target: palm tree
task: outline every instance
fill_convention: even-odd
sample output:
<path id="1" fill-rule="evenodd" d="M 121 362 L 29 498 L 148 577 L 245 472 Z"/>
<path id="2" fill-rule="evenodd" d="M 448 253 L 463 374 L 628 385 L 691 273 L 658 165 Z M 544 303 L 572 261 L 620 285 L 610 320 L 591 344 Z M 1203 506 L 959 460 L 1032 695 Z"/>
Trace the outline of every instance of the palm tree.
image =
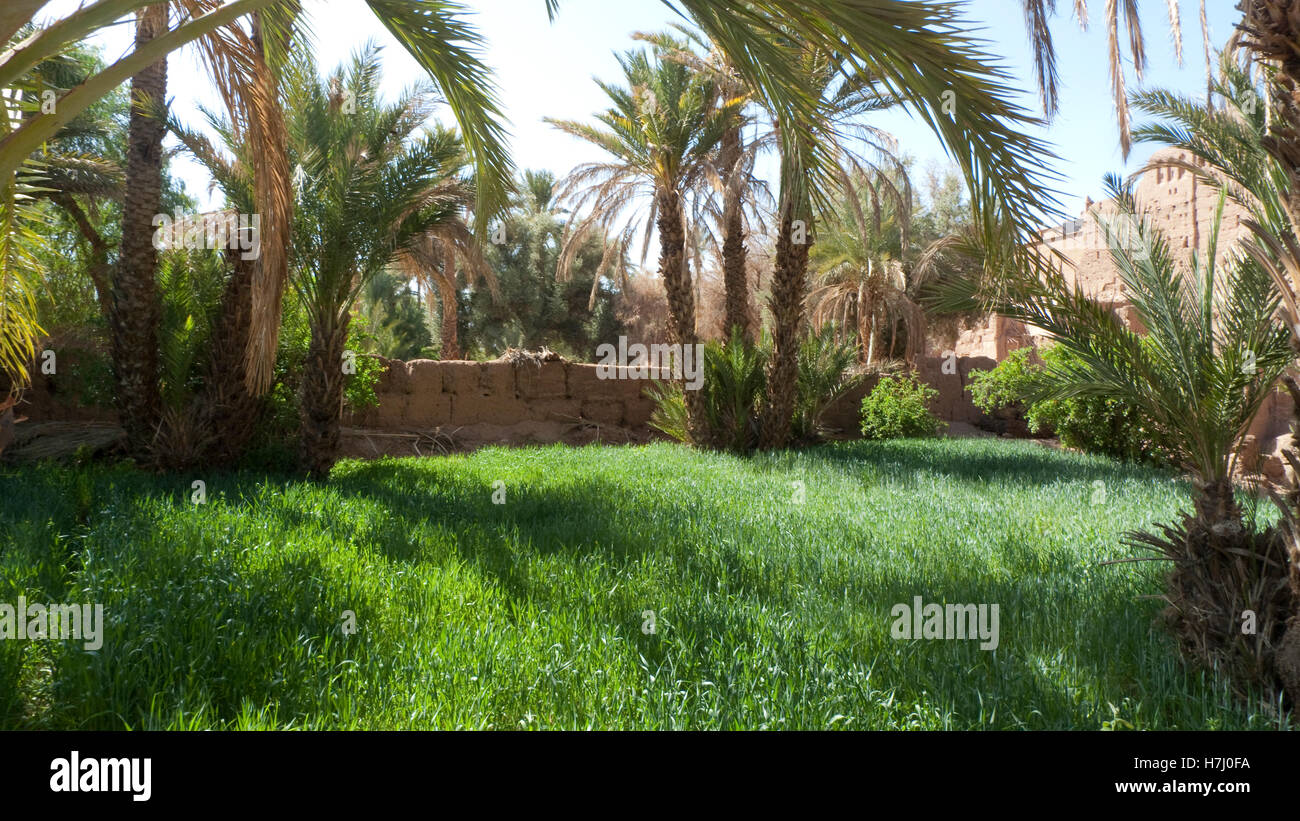
<path id="1" fill-rule="evenodd" d="M 304 467 L 315 476 L 325 476 L 336 459 L 343 399 L 345 351 L 352 308 L 365 284 L 426 238 L 463 217 L 467 185 L 461 178 L 465 148 L 456 133 L 440 127 L 418 134 L 438 103 L 431 84 L 417 85 L 388 106 L 379 101 L 379 49 L 371 44 L 323 82 L 318 76 L 314 62 L 307 51 L 297 55 L 288 73 L 286 92 L 291 150 L 298 165 L 291 285 L 308 316 L 311 337 L 300 389 L 301 456 Z"/>
<path id="2" fill-rule="evenodd" d="M 618 57 L 627 82 L 626 88 L 597 81 L 613 103 L 610 109 L 595 116 L 606 128 L 569 121 L 547 120 L 561 130 L 594 144 L 615 158 L 612 162 L 584 164 L 573 170 L 561 187 L 560 199 L 571 201 L 574 211 L 591 210 L 570 226 L 560 264 L 563 271 L 593 227 L 600 226 L 606 234 L 629 235 L 638 221 L 637 205 L 650 201 L 644 231 L 648 243 L 652 224 L 659 234 L 659 271 L 667 293 L 672 343 L 687 345 L 696 344 L 695 301 L 687 253 L 687 198 L 704 174 L 725 131 L 731 126 L 739 103 L 715 107 L 716 91 L 712 80 L 679 61 L 666 59 L 663 48 L 656 46 L 649 50 L 630 51 Z M 631 210 L 633 215 L 623 227 L 611 231 L 611 224 Z M 687 400 L 692 412 L 699 397 L 689 391 Z"/>
<path id="3" fill-rule="evenodd" d="M 1158 534 L 1134 534 L 1132 543 L 1154 549 L 1174 563 L 1167 585 L 1168 619 L 1186 654 L 1199 663 L 1229 671 L 1244 689 L 1248 683 L 1262 684 L 1272 693 L 1278 685 L 1273 656 L 1295 606 L 1287 582 L 1287 550 L 1272 530 L 1256 531 L 1235 500 L 1231 475 L 1240 441 L 1281 373 L 1293 359 L 1287 330 L 1274 321 L 1279 302 L 1267 272 L 1255 259 L 1235 249 L 1222 267 L 1216 260 L 1225 195 L 1221 194 L 1205 254 L 1193 251 L 1188 271 L 1175 261 L 1163 236 L 1138 216 L 1130 191 L 1114 177 L 1108 181 L 1118 212 L 1115 220 L 1100 219 L 1103 235 L 1116 238 L 1109 251 L 1146 335 L 1136 334 L 1110 308 L 1087 298 L 1058 273 L 1038 281 L 1009 283 L 997 312 L 1040 328 L 1073 356 L 1048 374 L 1049 398 L 1088 396 L 1117 399 L 1137 409 L 1175 448 L 1177 458 L 1194 479 L 1193 513 L 1179 524 L 1162 526 Z M 1242 610 L 1256 611 L 1259 627 L 1257 635 L 1243 635 L 1239 628 Z M 1120 241 L 1119 220 L 1137 227 L 1135 241 Z"/>
<path id="4" fill-rule="evenodd" d="M 909 278 L 913 262 L 905 225 L 910 207 L 910 186 L 903 171 L 901 180 L 906 197 L 897 202 L 869 197 L 873 218 L 869 223 L 862 213 L 860 203 L 848 202 L 858 195 L 852 191 L 846 192 L 843 203 L 829 219 L 810 255 L 810 265 L 816 273 L 818 284 L 809 295 L 814 327 L 834 323 L 840 328 L 856 328 L 862 359 L 869 367 L 875 360 L 877 342 L 885 325 L 895 329 L 900 321 L 905 324 L 907 333 L 905 361 L 912 362 L 916 341 L 923 335 L 923 313 L 913 298 L 915 288 Z M 892 336 L 885 355 L 893 355 L 895 341 Z M 868 181 L 864 181 L 869 191 L 876 190 Z"/>
<path id="5" fill-rule="evenodd" d="M 773 319 L 773 351 L 769 361 L 767 403 L 763 414 L 761 445 L 766 448 L 783 447 L 789 440 L 796 400 L 798 365 L 806 303 L 808 265 L 814 240 L 813 228 L 816 210 L 829 211 L 829 191 L 840 191 L 853 208 L 855 221 L 863 222 L 854 180 L 867 184 L 877 209 L 882 194 L 896 198 L 903 231 L 910 211 L 910 189 L 904 198 L 889 176 L 864 157 L 856 142 L 875 151 L 898 171 L 901 167 L 891 152 L 892 137 L 859 121 L 863 115 L 897 105 L 898 101 L 879 87 L 881 78 L 864 71 L 846 73 L 845 55 L 796 45 L 792 37 L 786 41 L 787 59 L 799 65 L 799 81 L 805 93 L 819 102 L 816 144 L 825 155 L 825 173 L 808 181 L 803 163 L 811 152 L 800 147 L 805 137 L 793 146 L 789 143 L 791 124 L 782 121 L 779 111 L 770 112 L 775 126 L 769 139 L 781 147 L 781 189 L 774 271 L 769 306 Z"/>
<path id="6" fill-rule="evenodd" d="M 284 144 L 274 68 L 295 31 L 300 30 L 301 4 L 296 0 L 173 0 L 180 20 L 172 30 L 138 45 L 130 54 L 61 95 L 52 114 L 24 121 L 18 128 L 0 127 L 0 181 L 10 180 L 21 163 L 96 100 L 138 72 L 146 70 L 174 50 L 203 37 L 201 50 L 235 120 L 263 150 L 250 156 L 258 191 L 255 205 L 269 236 L 287 236 L 292 222 L 291 176 L 279 148 Z M 368 5 L 400 43 L 417 59 L 446 97 L 476 165 L 476 212 L 488 219 L 504 206 L 511 179 L 493 83 L 476 53 L 477 32 L 463 20 L 460 6 L 428 0 L 368 0 Z M 247 390 L 257 396 L 269 389 L 280 319 L 280 299 L 287 276 L 286 249 L 268 243 L 264 258 L 230 283 L 229 310 L 248 318 L 223 322 L 225 328 L 248 326 L 240 353 L 245 362 L 218 372 L 244 378 Z M 93 0 L 53 24 L 22 37 L 0 52 L 0 88 L 19 87 L 34 67 L 129 12 L 151 4 L 149 0 Z M 0 329 L 0 349 L 27 350 L 33 345 L 34 314 L 20 310 L 36 303 L 17 257 L 9 256 L 16 267 L 0 270 L 0 277 L 13 294 L 7 305 L 15 313 Z M 7 4 L 0 14 L 0 30 L 6 40 L 35 19 L 39 5 L 23 1 Z M 0 225 L 11 226 L 13 240 L 22 239 L 21 213 L 0 203 Z M 0 364 L 20 384 L 25 378 L 26 357 L 17 356 Z M 246 30 L 238 20 L 264 10 Z M 144 292 L 131 294 L 130 301 L 144 303 L 150 299 Z M 0 182 L 0 193 L 17 189 Z"/>
<path id="7" fill-rule="evenodd" d="M 148 453 L 161 423 L 162 403 L 158 354 L 159 350 L 158 328 L 161 310 L 156 283 L 157 253 L 153 240 L 154 218 L 160 211 L 163 180 L 163 140 L 167 129 L 162 115 L 167 91 L 167 63 L 164 57 L 142 68 L 131 81 L 132 106 L 129 123 L 121 241 L 118 266 L 111 285 L 110 338 L 116 386 L 115 397 L 131 453 L 141 455 Z M 135 47 L 138 52 L 168 32 L 169 4 L 157 3 L 137 11 Z"/>
<path id="8" fill-rule="evenodd" d="M 697 199 L 720 229 L 722 241 L 718 243 L 706 220 L 695 220 L 697 226 L 722 262 L 724 289 L 724 340 L 751 338 L 747 269 L 745 205 L 760 195 L 765 187 L 752 174 L 757 144 L 746 145 L 744 130 L 750 120 L 743 112 L 752 92 L 725 52 L 686 26 L 673 26 L 685 38 L 685 43 L 668 34 L 638 34 L 633 37 L 655 44 L 665 59 L 681 62 L 712 81 L 715 107 L 735 110 L 720 141 L 713 163 L 701 180 L 704 196 Z"/>
<path id="9" fill-rule="evenodd" d="M 1294 227 L 1298 218 L 1295 169 L 1289 164 L 1287 142 L 1280 136 L 1300 122 L 1300 111 L 1277 89 L 1286 87 L 1282 69 L 1265 76 L 1267 84 L 1261 89 L 1249 72 L 1249 62 L 1239 50 L 1229 49 L 1220 60 L 1220 72 L 1210 89 L 1220 103 L 1216 109 L 1166 91 L 1154 91 L 1134 96 L 1134 106 L 1157 118 L 1135 130 L 1135 138 L 1176 148 L 1191 154 L 1195 162 L 1165 161 L 1160 164 L 1180 167 L 1241 205 L 1251 216 L 1245 221 L 1251 236 L 1242 243 L 1245 250 L 1269 275 L 1280 302 L 1280 314 L 1292 336 L 1292 349 L 1300 349 L 1300 247 Z M 1278 648 L 1276 665 L 1294 704 L 1300 702 L 1300 484 L 1294 483 L 1284 495 L 1274 497 L 1283 519 L 1281 531 L 1289 544 L 1290 587 L 1293 598 L 1291 622 Z M 1280 376 L 1293 400 L 1297 420 L 1300 424 L 1300 386 L 1293 366 Z M 1289 448 L 1282 453 L 1300 476 L 1300 454 Z M 1270 87 L 1275 98 L 1269 102 Z"/>
<path id="10" fill-rule="evenodd" d="M 435 289 L 440 299 L 440 358 L 444 360 L 464 359 L 464 352 L 459 343 L 459 294 L 458 261 L 470 281 L 484 283 L 494 295 L 498 295 L 498 283 L 494 272 L 485 259 L 472 229 L 459 217 L 452 217 L 416 239 L 396 257 L 397 267 L 407 277 L 428 288 L 430 310 Z M 463 208 L 471 207 L 473 200 L 473 188 L 459 181 L 450 181 L 445 188 L 444 195 L 451 201 L 458 201 Z"/>

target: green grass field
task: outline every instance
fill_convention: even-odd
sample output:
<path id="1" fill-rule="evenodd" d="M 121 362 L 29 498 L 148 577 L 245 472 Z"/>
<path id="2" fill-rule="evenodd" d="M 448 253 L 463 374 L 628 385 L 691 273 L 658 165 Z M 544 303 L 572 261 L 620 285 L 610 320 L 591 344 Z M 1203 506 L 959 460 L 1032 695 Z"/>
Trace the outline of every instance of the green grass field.
<path id="1" fill-rule="evenodd" d="M 0 726 L 11 728 L 606 728 L 931 729 L 1268 728 L 1277 722 L 1237 705 L 1213 677 L 1185 670 L 1157 625 L 1160 563 L 1099 565 L 1133 553 L 1121 543 L 1122 532 L 1176 516 L 1189 490 L 1166 474 L 1018 442 L 985 439 L 856 443 L 742 459 L 672 446 L 493 449 L 462 457 L 342 463 L 327 485 L 247 474 L 159 477 L 123 468 L 7 468 L 0 472 L 0 601 L 102 602 L 107 622 L 102 650 L 87 653 L 79 642 L 0 641 Z M 891 607 L 916 596 L 930 602 L 999 604 L 1000 647 L 984 652 L 975 641 L 893 640 Z M 195 479 L 206 481 L 207 503 L 190 503 Z M 357 633 L 345 635 L 343 611 L 355 613 Z M 644 611 L 654 611 L 655 633 L 644 633 Z M 504 483 L 505 504 L 492 503 L 497 481 Z"/>

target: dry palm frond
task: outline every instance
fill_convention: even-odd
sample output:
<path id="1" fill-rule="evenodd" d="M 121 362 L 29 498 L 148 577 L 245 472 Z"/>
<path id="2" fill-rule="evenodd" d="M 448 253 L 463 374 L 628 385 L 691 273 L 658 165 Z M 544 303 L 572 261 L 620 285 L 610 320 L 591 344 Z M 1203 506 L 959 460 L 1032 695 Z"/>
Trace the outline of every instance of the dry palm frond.
<path id="1" fill-rule="evenodd" d="M 81 422 L 51 422 L 33 424 L 29 423 L 15 426 L 13 441 L 3 454 L 6 461 L 29 463 L 47 460 L 61 460 L 80 455 L 92 455 L 119 448 L 125 441 L 125 432 L 120 426 L 107 423 Z"/>
<path id="2" fill-rule="evenodd" d="M 507 362 L 516 366 L 531 365 L 540 367 L 543 363 L 557 362 L 566 364 L 568 359 L 544 346 L 540 350 L 534 351 L 523 349 L 509 348 L 498 357 L 496 361 Z"/>
<path id="3" fill-rule="evenodd" d="M 282 238 L 290 236 L 293 217 L 293 194 L 287 130 L 280 101 L 280 72 L 276 62 L 293 34 L 291 25 L 263 25 L 263 14 L 255 14 L 248 28 L 238 24 L 224 27 L 200 38 L 197 45 L 229 114 L 230 138 L 234 144 L 255 147 L 245 153 L 255 210 L 261 221 L 261 235 L 271 239 L 261 243 L 254 265 L 251 294 L 252 304 L 248 348 L 245 355 L 245 386 L 255 397 L 270 389 L 278 341 L 283 298 L 288 276 L 288 247 Z M 198 16 L 220 5 L 220 0 L 174 0 L 185 12 Z"/>

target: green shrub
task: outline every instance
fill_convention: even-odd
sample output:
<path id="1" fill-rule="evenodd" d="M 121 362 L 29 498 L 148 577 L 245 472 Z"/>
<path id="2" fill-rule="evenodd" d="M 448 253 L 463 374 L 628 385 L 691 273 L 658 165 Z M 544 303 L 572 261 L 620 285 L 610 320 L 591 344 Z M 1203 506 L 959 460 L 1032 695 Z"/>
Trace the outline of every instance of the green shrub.
<path id="1" fill-rule="evenodd" d="M 728 345 L 710 341 L 704 346 L 702 383 L 700 393 L 703 415 L 700 428 L 694 436 L 689 432 L 685 393 L 680 385 L 654 385 L 649 394 L 657 402 L 650 425 L 678 441 L 739 453 L 748 452 L 757 446 L 759 415 L 766 396 L 765 372 L 768 354 L 766 346 L 749 344 L 737 333 Z"/>
<path id="2" fill-rule="evenodd" d="M 1019 405 L 1023 406 L 1026 399 L 1041 379 L 1042 367 L 1030 361 L 1034 348 L 1022 348 L 1012 352 L 992 370 L 974 370 L 969 373 L 970 384 L 969 389 L 974 405 L 986 414 L 993 414 L 1002 409 Z"/>
<path id="3" fill-rule="evenodd" d="M 1040 435 L 1056 435 L 1064 446 L 1123 460 L 1160 464 L 1169 461 L 1169 452 L 1160 433 L 1133 407 L 1115 399 L 1088 396 L 1053 399 L 1039 398 L 1051 394 L 1058 385 L 1053 375 L 1077 370 L 1074 355 L 1061 346 L 1053 346 L 1037 351 L 1041 364 L 1030 362 L 1034 349 L 1023 349 L 1013 352 L 994 369 L 987 371 L 972 371 L 970 391 L 975 405 L 989 415 L 1008 407 L 1020 407 L 1031 432 Z"/>
<path id="4" fill-rule="evenodd" d="M 913 373 L 884 377 L 862 401 L 862 432 L 867 439 L 884 439 L 926 437 L 937 436 L 946 425 L 929 411 L 928 403 L 938 396 L 938 391 L 919 381 Z"/>
<path id="5" fill-rule="evenodd" d="M 760 415 L 766 398 L 766 370 L 771 352 L 770 340 L 765 338 L 757 344 L 746 343 L 738 333 L 727 346 L 717 342 L 706 343 L 704 350 L 703 384 L 700 390 L 703 413 L 702 424 L 694 437 L 690 434 L 684 392 L 679 384 L 656 384 L 646 392 L 657 404 L 649 422 L 652 427 L 681 442 L 738 453 L 750 452 L 757 447 Z M 822 330 L 812 333 L 802 342 L 799 353 L 796 401 L 792 425 L 793 438 L 797 442 L 814 441 L 821 436 L 820 417 L 830 404 L 854 386 L 860 377 L 847 373 L 857 358 L 854 344 L 835 340 L 834 326 L 825 326 Z"/>

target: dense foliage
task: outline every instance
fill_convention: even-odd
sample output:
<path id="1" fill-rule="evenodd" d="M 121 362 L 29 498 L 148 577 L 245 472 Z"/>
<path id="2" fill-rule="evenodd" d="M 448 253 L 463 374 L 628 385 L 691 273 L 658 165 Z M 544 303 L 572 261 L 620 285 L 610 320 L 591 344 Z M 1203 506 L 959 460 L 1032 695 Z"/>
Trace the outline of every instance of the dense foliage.
<path id="1" fill-rule="evenodd" d="M 866 438 L 872 440 L 937 436 L 947 426 L 930 411 L 929 405 L 938 396 L 938 392 L 920 380 L 915 374 L 909 372 L 882 377 L 875 387 L 862 401 L 862 418 L 861 431 Z"/>

